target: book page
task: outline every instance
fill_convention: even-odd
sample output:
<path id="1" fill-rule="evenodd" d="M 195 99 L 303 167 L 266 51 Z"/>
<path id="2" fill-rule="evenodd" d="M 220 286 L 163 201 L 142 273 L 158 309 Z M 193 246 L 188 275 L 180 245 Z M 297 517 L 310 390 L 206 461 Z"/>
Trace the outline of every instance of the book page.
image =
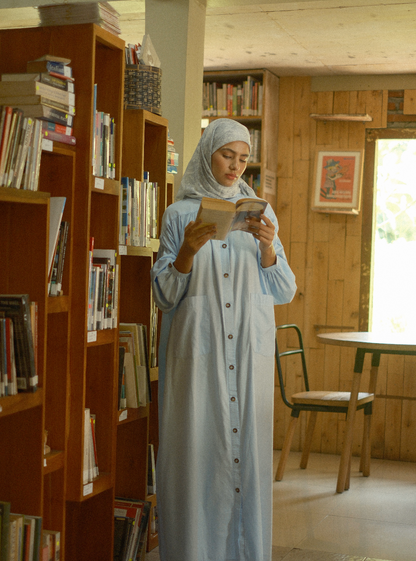
<path id="1" fill-rule="evenodd" d="M 268 203 L 266 201 L 258 199 L 254 199 L 252 200 L 247 200 L 236 204 L 236 212 L 230 228 L 233 232 L 235 230 L 248 231 L 248 224 L 246 221 L 247 218 L 254 218 L 260 222 L 260 215 L 263 214 L 266 207 Z"/>
<path id="2" fill-rule="evenodd" d="M 224 240 L 226 236 L 229 231 L 231 222 L 233 218 L 233 214 L 228 211 L 214 210 L 216 209 L 202 209 L 198 216 L 202 221 L 201 226 L 215 223 L 217 226 L 217 233 L 212 239 Z"/>

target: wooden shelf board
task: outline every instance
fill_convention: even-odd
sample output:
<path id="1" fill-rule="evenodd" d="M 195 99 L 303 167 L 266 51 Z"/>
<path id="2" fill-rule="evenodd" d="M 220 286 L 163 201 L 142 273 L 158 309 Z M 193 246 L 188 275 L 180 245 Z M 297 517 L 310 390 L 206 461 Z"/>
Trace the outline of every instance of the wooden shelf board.
<path id="1" fill-rule="evenodd" d="M 151 382 L 159 380 L 158 379 L 158 367 L 153 367 L 151 368 L 150 369 L 150 378 Z"/>
<path id="2" fill-rule="evenodd" d="M 63 296 L 53 297 L 48 297 L 48 313 L 56 313 L 67 312 L 69 309 L 69 297 L 64 295 Z"/>
<path id="3" fill-rule="evenodd" d="M 47 204 L 47 200 L 50 198 L 50 194 L 42 191 L 31 191 L 4 187 L 0 187 L 0 202 L 15 202 L 33 204 Z"/>
<path id="4" fill-rule="evenodd" d="M 29 409 L 40 406 L 43 402 L 44 395 L 42 388 L 38 388 L 36 392 L 32 393 L 18 393 L 17 395 L 5 397 L 0 398 L 0 418 L 9 415 L 13 414 Z"/>
<path id="5" fill-rule="evenodd" d="M 134 408 L 127 408 L 123 410 L 118 411 L 118 418 L 117 425 L 124 424 L 130 422 L 147 417 L 149 414 L 149 406 Z"/>
<path id="6" fill-rule="evenodd" d="M 44 456 L 44 467 L 43 471 L 44 475 L 51 473 L 63 468 L 65 460 L 65 453 L 61 450 L 53 450 Z"/>
<path id="7" fill-rule="evenodd" d="M 310 117 L 316 120 L 323 121 L 344 121 L 349 122 L 347 121 L 354 122 L 370 122 L 374 119 L 370 115 L 366 114 L 317 114 L 311 113 Z"/>

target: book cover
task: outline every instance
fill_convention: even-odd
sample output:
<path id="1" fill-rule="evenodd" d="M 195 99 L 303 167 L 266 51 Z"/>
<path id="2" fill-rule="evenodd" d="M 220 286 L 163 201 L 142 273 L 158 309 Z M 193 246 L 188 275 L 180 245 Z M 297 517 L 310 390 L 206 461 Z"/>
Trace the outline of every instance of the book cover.
<path id="1" fill-rule="evenodd" d="M 118 382 L 118 400 L 119 410 L 125 409 L 126 407 L 125 382 L 125 367 L 124 362 L 126 349 L 122 346 L 119 346 L 119 359 Z"/>
<path id="2" fill-rule="evenodd" d="M 66 197 L 51 197 L 50 200 L 49 223 L 49 235 L 48 258 L 48 277 L 50 277 L 52 270 L 52 266 L 57 247 L 57 243 L 64 209 L 66 201 Z"/>
<path id="3" fill-rule="evenodd" d="M 42 540 L 42 517 L 33 515 L 24 515 L 27 520 L 34 520 L 33 543 L 33 554 L 32 561 L 41 561 L 40 554 L 41 556 L 41 549 L 40 551 Z"/>
<path id="4" fill-rule="evenodd" d="M 53 72 L 60 75 L 70 78 L 72 77 L 72 67 L 68 66 L 68 63 L 64 63 L 59 61 L 53 60 L 35 60 L 33 61 L 28 61 L 26 67 L 27 73 L 44 72 Z"/>
<path id="5" fill-rule="evenodd" d="M 62 221 L 61 225 L 63 229 L 62 240 L 62 246 L 59 254 L 58 263 L 57 277 L 56 290 L 56 295 L 62 295 L 62 289 L 63 275 L 65 260 L 66 250 L 68 241 L 69 223 L 68 221 Z"/>
<path id="6" fill-rule="evenodd" d="M 132 530 L 132 519 L 126 516 L 114 516 L 114 532 L 113 561 L 126 561 L 130 538 Z"/>
<path id="7" fill-rule="evenodd" d="M 76 145 L 76 137 L 58 132 L 45 129 L 43 129 L 42 132 L 42 138 L 49 140 L 53 142 L 55 141 L 74 146 Z"/>
<path id="8" fill-rule="evenodd" d="M 30 117 L 26 117 L 23 119 L 22 132 L 19 141 L 18 154 L 17 152 L 16 163 L 15 168 L 13 172 L 13 177 L 11 181 L 11 187 L 13 188 L 20 189 L 21 187 L 25 164 L 30 145 L 32 141 L 33 132 L 34 124 L 34 120 Z"/>
<path id="9" fill-rule="evenodd" d="M 10 187 L 13 177 L 16 166 L 20 143 L 22 134 L 24 117 L 23 116 L 23 111 L 19 110 L 15 110 L 16 112 L 16 125 L 13 137 L 12 144 L 8 160 L 6 166 L 3 178 L 3 185 Z"/>
<path id="10" fill-rule="evenodd" d="M 230 231 L 238 230 L 249 232 L 246 218 L 254 218 L 260 222 L 260 215 L 264 213 L 268 203 L 264 200 L 256 198 L 243 198 L 234 203 L 228 200 L 203 197 L 198 211 L 197 218 L 203 220 L 201 225 L 212 224 L 217 224 L 217 234 L 211 239 L 224 240 Z"/>
<path id="11" fill-rule="evenodd" d="M 10 513 L 10 525 L 15 524 L 15 529 L 13 530 L 13 534 L 10 538 L 10 544 L 11 546 L 14 539 L 15 547 L 14 545 L 15 550 L 16 560 L 21 561 L 23 556 L 24 540 L 24 515 L 17 513 Z"/>
<path id="12" fill-rule="evenodd" d="M 72 115 L 65 111 L 60 110 L 50 106 L 37 103 L 38 104 L 16 104 L 16 108 L 23 110 L 25 117 L 38 118 L 44 120 L 55 122 L 67 126 L 72 127 L 73 123 L 73 115 Z"/>
<path id="13" fill-rule="evenodd" d="M 56 76 L 50 73 L 44 72 L 36 72 L 34 73 L 7 73 L 1 74 L 0 81 L 7 82 L 21 82 L 30 81 L 39 82 L 50 85 L 59 89 L 73 93 L 74 93 L 74 82 L 63 77 Z"/>
<path id="14" fill-rule="evenodd" d="M 14 350 L 16 365 L 16 378 L 18 391 L 34 392 L 37 388 L 38 378 L 36 372 L 34 352 L 33 337 L 31 326 L 30 311 L 30 303 L 28 294 L 16 294 L 14 295 L 0 295 L 0 313 L 5 317 L 11 318 L 13 322 L 14 338 Z"/>
<path id="15" fill-rule="evenodd" d="M 75 116 L 75 107 L 47 97 L 44 95 L 12 95 L 8 96 L 0 94 L 0 104 L 5 105 L 12 105 L 23 110 L 25 106 L 34 107 L 40 105 L 61 111 L 67 113 L 71 116 Z"/>
<path id="16" fill-rule="evenodd" d="M 9 547 L 10 518 L 10 502 L 4 501 L 0 501 L 0 518 L 1 522 L 0 531 L 0 560 L 7 559 L 7 554 Z"/>
<path id="17" fill-rule="evenodd" d="M 0 80 L 0 98 L 14 98 L 39 96 L 43 96 L 48 99 L 70 106 L 75 106 L 75 94 L 66 90 L 63 90 L 46 83 L 38 81 L 6 81 Z"/>
<path id="18" fill-rule="evenodd" d="M 149 495 L 156 494 L 156 470 L 154 450 L 154 445 L 149 442 L 148 449 L 148 478 L 147 482 L 148 492 Z"/>
<path id="19" fill-rule="evenodd" d="M 2 134 L 0 146 L 0 185 L 2 185 L 3 175 L 5 167 L 6 161 L 6 154 L 8 145 L 9 137 L 9 133 L 11 125 L 13 112 L 13 108 L 5 105 L 3 109 L 4 116 Z"/>

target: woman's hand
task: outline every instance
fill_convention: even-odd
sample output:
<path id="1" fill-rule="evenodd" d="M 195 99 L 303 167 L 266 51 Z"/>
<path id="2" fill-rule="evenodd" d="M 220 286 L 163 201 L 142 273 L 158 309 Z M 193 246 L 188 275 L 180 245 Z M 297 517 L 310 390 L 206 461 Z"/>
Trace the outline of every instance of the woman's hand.
<path id="1" fill-rule="evenodd" d="M 201 226 L 202 220 L 192 221 L 185 227 L 184 234 L 184 240 L 174 264 L 177 270 L 182 273 L 188 273 L 192 270 L 193 260 L 197 252 L 215 235 L 217 230 L 215 224 L 212 224 Z"/>
<path id="2" fill-rule="evenodd" d="M 275 235 L 275 227 L 272 221 L 264 214 L 260 215 L 261 221 L 257 221 L 256 219 L 249 219 L 249 230 L 259 242 L 259 246 L 261 253 L 261 261 L 263 268 L 270 267 L 276 263 L 276 256 L 273 244 L 273 242 Z"/>

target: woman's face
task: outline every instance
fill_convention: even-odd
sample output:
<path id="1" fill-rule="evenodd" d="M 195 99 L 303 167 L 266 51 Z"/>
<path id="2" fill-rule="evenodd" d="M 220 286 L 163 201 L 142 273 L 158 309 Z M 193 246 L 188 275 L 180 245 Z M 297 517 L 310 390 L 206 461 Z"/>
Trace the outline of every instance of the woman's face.
<path id="1" fill-rule="evenodd" d="M 226 144 L 213 153 L 211 157 L 211 170 L 217 182 L 226 187 L 231 187 L 245 171 L 249 154 L 249 147 L 244 141 L 235 141 Z"/>

